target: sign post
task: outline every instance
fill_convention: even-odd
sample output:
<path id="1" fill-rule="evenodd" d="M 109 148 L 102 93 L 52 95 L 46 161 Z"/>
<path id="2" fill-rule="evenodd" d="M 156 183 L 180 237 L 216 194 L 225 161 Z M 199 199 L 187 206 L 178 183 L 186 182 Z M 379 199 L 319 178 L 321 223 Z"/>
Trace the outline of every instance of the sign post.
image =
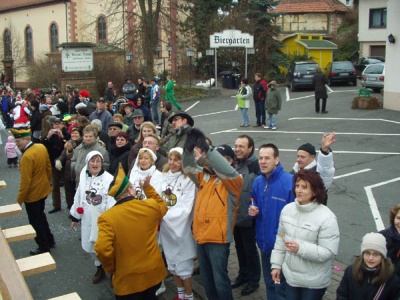
<path id="1" fill-rule="evenodd" d="M 217 48 L 240 47 L 244 47 L 246 51 L 245 52 L 245 75 L 247 78 L 247 59 L 248 49 L 254 49 L 254 36 L 247 33 L 243 33 L 238 30 L 225 30 L 222 32 L 218 32 L 210 35 L 210 48 L 215 48 L 215 85 L 217 88 L 217 81 L 218 77 L 217 70 Z"/>
<path id="2" fill-rule="evenodd" d="M 74 72 L 93 71 L 93 50 L 90 48 L 65 48 L 61 51 L 62 59 L 62 70 L 65 72 Z"/>

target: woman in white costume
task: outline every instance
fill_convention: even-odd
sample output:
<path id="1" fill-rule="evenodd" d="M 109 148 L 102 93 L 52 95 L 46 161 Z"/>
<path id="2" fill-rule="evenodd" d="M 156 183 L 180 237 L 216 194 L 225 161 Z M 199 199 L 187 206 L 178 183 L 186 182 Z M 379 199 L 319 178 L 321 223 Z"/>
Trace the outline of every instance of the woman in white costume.
<path id="1" fill-rule="evenodd" d="M 159 238 L 162 246 L 169 270 L 173 275 L 178 291 L 177 299 L 186 299 L 193 300 L 192 285 L 192 275 L 194 267 L 193 259 L 196 255 L 195 244 L 191 230 L 191 226 L 193 219 L 193 209 L 196 193 L 196 188 L 193 182 L 183 173 L 182 166 L 182 148 L 177 147 L 170 150 L 168 157 L 168 164 L 164 168 L 162 184 L 162 197 L 169 210 L 161 222 Z"/>
<path id="2" fill-rule="evenodd" d="M 105 272 L 102 267 L 100 262 L 95 255 L 94 247 L 98 234 L 97 220 L 100 214 L 112 207 L 116 203 L 115 199 L 107 194 L 110 184 L 114 178 L 111 174 L 104 170 L 103 165 L 103 155 L 98 151 L 92 151 L 87 154 L 85 161 L 86 163 L 80 174 L 80 181 L 74 199 L 74 203 L 70 210 L 72 222 L 71 226 L 75 231 L 80 220 L 81 222 L 81 243 L 83 250 L 92 254 L 94 259 L 97 270 L 92 280 L 93 283 L 98 283 L 105 278 Z"/>
<path id="3" fill-rule="evenodd" d="M 130 181 L 133 185 L 136 191 L 136 197 L 143 200 L 147 198 L 139 184 L 139 181 L 144 180 L 146 176 L 151 176 L 150 183 L 161 197 L 162 189 L 161 185 L 162 183 L 162 173 L 156 169 L 155 162 L 157 158 L 156 154 L 152 150 L 148 148 L 141 148 L 136 159 L 129 178 Z"/>

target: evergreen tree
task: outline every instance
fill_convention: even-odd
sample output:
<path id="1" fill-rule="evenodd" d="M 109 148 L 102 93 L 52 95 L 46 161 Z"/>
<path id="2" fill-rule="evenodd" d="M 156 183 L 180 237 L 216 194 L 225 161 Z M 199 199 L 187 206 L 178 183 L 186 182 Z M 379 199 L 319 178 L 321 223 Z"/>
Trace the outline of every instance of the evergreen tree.
<path id="1" fill-rule="evenodd" d="M 254 35 L 254 40 L 256 52 L 254 59 L 254 71 L 261 73 L 268 79 L 278 79 L 281 77 L 279 67 L 286 65 L 286 59 L 284 54 L 280 50 L 282 43 L 277 40 L 280 31 L 279 27 L 273 25 L 274 18 L 279 17 L 279 15 L 271 13 L 271 11 L 280 1 L 264 0 L 248 0 L 248 7 L 245 15 L 248 19 L 250 24 L 249 29 L 250 29 L 249 33 Z"/>

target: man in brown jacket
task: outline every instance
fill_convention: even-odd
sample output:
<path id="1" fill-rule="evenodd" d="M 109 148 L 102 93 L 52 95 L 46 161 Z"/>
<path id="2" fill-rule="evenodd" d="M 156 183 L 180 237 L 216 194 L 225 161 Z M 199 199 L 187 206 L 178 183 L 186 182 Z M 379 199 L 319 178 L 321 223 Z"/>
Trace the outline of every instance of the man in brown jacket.
<path id="1" fill-rule="evenodd" d="M 109 195 L 114 197 L 117 202 L 115 206 L 103 213 L 98 220 L 98 238 L 94 247 L 97 256 L 106 272 L 113 275 L 112 280 L 116 299 L 136 299 L 157 300 L 156 291 L 167 274 L 156 237 L 158 225 L 168 209 L 163 200 L 149 183 L 151 176 L 140 182 L 140 186 L 148 197 L 144 200 L 140 200 L 137 196 L 137 192 L 126 176 L 120 163 L 118 174 L 110 186 Z"/>
<path id="2" fill-rule="evenodd" d="M 50 184 L 51 180 L 52 169 L 48 153 L 45 147 L 41 144 L 33 144 L 31 140 L 30 130 L 19 130 L 11 129 L 18 147 L 23 154 L 20 161 L 20 175 L 21 173 L 20 185 L 17 200 L 19 204 L 25 203 L 25 207 L 28 215 L 29 222 L 36 231 L 36 236 L 35 240 L 39 248 L 30 251 L 31 256 L 46 252 L 50 252 L 50 248 L 55 246 L 54 238 L 50 230 L 44 210 L 45 206 L 45 201 L 51 190 Z"/>

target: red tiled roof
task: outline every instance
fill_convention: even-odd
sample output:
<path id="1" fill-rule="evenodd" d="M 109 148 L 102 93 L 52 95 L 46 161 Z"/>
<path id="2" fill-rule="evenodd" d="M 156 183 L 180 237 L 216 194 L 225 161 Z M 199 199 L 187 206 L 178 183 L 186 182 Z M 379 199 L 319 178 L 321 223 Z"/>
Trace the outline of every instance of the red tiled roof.
<path id="1" fill-rule="evenodd" d="M 348 8 L 344 4 L 338 0 L 282 0 L 276 7 L 272 12 L 277 13 L 319 13 L 323 12 L 327 13 L 332 12 L 348 12 Z"/>
<path id="2" fill-rule="evenodd" d="M 28 7 L 40 6 L 44 4 L 52 4 L 63 3 L 63 1 L 61 0 L 0 0 L 0 12 L 8 10 L 19 9 L 23 8 Z"/>

